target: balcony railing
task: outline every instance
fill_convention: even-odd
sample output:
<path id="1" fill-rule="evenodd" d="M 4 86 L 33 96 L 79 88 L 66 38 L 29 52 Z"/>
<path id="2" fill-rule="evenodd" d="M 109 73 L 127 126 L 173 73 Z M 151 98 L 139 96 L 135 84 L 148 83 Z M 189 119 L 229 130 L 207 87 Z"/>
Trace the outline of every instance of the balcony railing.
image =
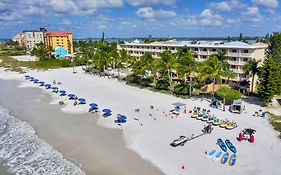
<path id="1" fill-rule="evenodd" d="M 229 64 L 234 65 L 239 65 L 239 61 L 228 61 Z"/>
<path id="2" fill-rule="evenodd" d="M 242 53 L 241 52 L 240 57 L 252 57 L 253 53 Z"/>
<path id="3" fill-rule="evenodd" d="M 239 53 L 238 52 L 236 53 L 232 52 L 228 52 L 228 54 L 226 55 L 233 57 L 239 57 Z"/>
<path id="4" fill-rule="evenodd" d="M 233 69 L 231 70 L 235 73 L 239 73 L 240 74 L 244 73 L 243 69 Z"/>

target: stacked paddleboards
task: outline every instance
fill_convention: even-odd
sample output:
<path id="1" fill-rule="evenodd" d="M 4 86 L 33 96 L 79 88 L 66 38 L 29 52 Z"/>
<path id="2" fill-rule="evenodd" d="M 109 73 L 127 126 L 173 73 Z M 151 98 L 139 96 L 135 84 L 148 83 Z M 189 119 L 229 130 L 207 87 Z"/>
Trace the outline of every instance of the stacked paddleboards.
<path id="1" fill-rule="evenodd" d="M 221 149 L 221 150 L 214 149 L 208 154 L 205 156 L 209 159 L 211 159 L 218 162 L 219 160 L 221 164 L 227 164 L 227 161 L 230 166 L 234 166 L 236 162 L 237 158 L 236 151 L 237 153 L 237 151 L 233 144 L 228 139 L 224 141 L 223 140 L 219 138 L 217 141 L 218 144 Z M 228 150 L 229 149 L 232 153 L 232 154 L 227 152 Z"/>

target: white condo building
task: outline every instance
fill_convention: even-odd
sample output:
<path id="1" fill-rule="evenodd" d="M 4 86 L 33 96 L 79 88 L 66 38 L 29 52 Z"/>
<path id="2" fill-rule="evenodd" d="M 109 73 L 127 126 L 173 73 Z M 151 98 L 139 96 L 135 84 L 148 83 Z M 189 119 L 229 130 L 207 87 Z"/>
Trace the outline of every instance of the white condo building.
<path id="1" fill-rule="evenodd" d="M 143 43 L 136 42 L 121 44 L 118 45 L 118 49 L 121 50 L 123 49 L 128 51 L 129 54 L 133 56 L 140 57 L 146 52 L 151 52 L 154 57 L 160 57 L 160 53 L 166 50 L 170 50 L 173 54 L 177 52 L 177 48 L 185 46 L 189 47 L 194 53 L 195 61 L 205 61 L 209 56 L 217 53 L 217 51 L 222 51 L 226 53 L 227 57 L 229 57 L 229 63 L 231 66 L 231 68 L 236 75 L 232 80 L 237 82 L 242 80 L 247 77 L 243 77 L 243 67 L 247 61 L 251 58 L 258 60 L 264 60 L 266 54 L 266 50 L 268 45 L 261 43 L 249 44 L 242 42 L 238 41 L 232 42 L 221 42 L 199 41 L 184 41 L 178 42 L 175 40 L 171 40 L 166 42 L 156 42 L 147 44 Z"/>
<path id="2" fill-rule="evenodd" d="M 40 30 L 27 30 L 23 31 L 24 39 L 24 46 L 29 50 L 31 50 L 37 45 L 35 44 L 44 43 L 44 33 L 47 31 L 43 28 L 40 28 Z"/>

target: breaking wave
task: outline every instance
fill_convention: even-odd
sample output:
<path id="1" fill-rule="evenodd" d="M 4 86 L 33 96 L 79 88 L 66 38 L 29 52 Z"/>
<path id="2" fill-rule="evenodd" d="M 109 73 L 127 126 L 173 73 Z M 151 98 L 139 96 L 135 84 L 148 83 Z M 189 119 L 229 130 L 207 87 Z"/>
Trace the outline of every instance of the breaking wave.
<path id="1" fill-rule="evenodd" d="M 79 167 L 73 163 L 65 159 L 62 154 L 55 150 L 48 144 L 42 140 L 35 134 L 35 130 L 27 123 L 19 120 L 12 116 L 8 114 L 8 111 L 4 109 L 0 105 L 0 158 L 5 164 L 3 165 L 8 167 L 8 171 L 17 175 L 86 175 Z"/>

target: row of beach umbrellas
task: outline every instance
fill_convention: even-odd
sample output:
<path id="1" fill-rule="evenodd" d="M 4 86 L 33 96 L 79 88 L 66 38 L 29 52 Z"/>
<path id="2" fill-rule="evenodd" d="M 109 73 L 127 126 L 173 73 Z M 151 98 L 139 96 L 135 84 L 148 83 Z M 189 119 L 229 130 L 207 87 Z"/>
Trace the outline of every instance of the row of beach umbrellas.
<path id="1" fill-rule="evenodd" d="M 61 96 L 66 96 L 66 94 L 69 98 L 69 100 L 78 100 L 79 102 L 79 104 L 86 104 L 86 99 L 82 98 L 78 98 L 76 95 L 71 93 L 67 94 L 68 93 L 64 90 L 59 90 L 59 88 L 46 83 L 28 75 L 25 75 L 26 80 L 32 81 L 34 83 L 38 84 L 43 87 L 43 86 L 47 89 L 52 89 L 54 93 L 55 92 L 59 92 Z M 90 112 L 94 111 L 98 109 L 98 104 L 94 103 L 90 103 L 89 105 L 90 107 L 89 112 Z M 105 114 L 102 115 L 105 117 L 110 116 L 112 111 L 109 109 L 104 109 L 101 111 Z M 121 115 L 117 116 L 120 117 L 120 116 Z"/>

